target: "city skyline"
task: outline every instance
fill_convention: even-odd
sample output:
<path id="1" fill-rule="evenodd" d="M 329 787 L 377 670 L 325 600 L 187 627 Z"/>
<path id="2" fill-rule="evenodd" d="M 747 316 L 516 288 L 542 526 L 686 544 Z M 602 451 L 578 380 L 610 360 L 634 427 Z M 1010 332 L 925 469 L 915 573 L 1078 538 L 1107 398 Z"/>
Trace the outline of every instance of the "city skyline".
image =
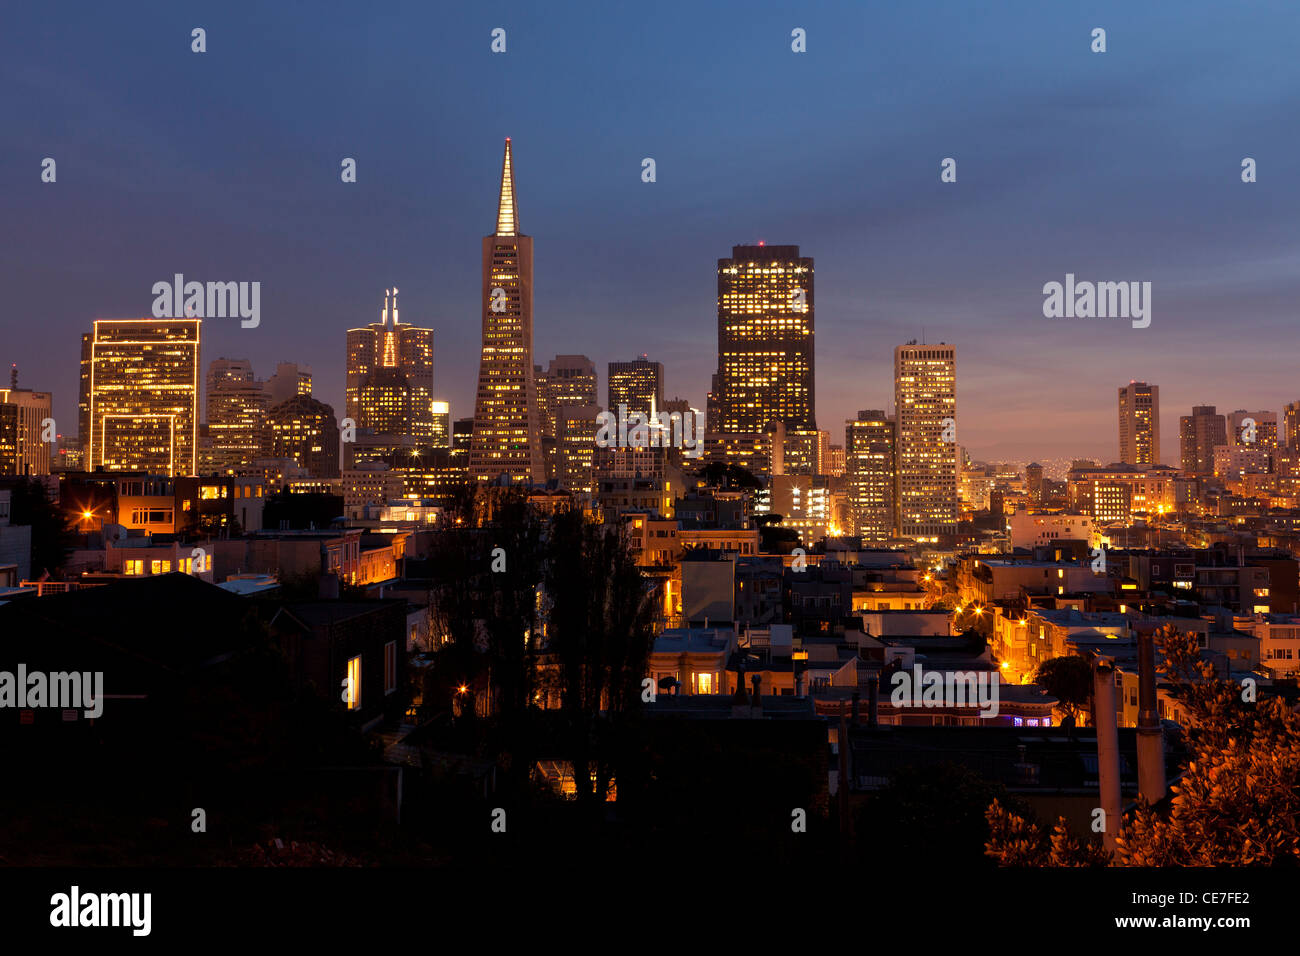
<path id="1" fill-rule="evenodd" d="M 477 255 L 467 240 L 482 233 L 501 135 L 513 135 L 520 152 L 532 232 L 545 243 L 538 269 L 535 357 L 581 352 L 600 365 L 644 352 L 665 363 L 672 391 L 704 409 L 713 356 L 701 353 L 697 331 L 712 319 L 713 259 L 736 243 L 796 242 L 818 262 L 821 290 L 818 406 L 835 431 L 859 409 L 888 406 L 891 346 L 917 337 L 963 347 L 963 443 L 981 458 L 1119 457 L 1107 394 L 1130 378 L 1162 385 L 1164 460 L 1170 463 L 1178 416 L 1195 404 L 1274 409 L 1291 400 L 1287 357 L 1260 344 L 1284 332 L 1299 292 L 1290 236 L 1298 199 L 1281 189 L 1295 132 L 1271 119 L 1300 85 L 1282 30 L 1204 6 L 1174 23 L 1154 12 L 1102 4 L 1113 50 L 1093 56 L 1069 12 L 1021 7 L 1010 47 L 1004 18 L 969 21 L 960 5 L 941 5 L 925 30 L 904 12 L 832 4 L 797 16 L 810 39 L 806 57 L 789 54 L 790 14 L 774 11 L 691 10 L 692 30 L 600 9 L 510 13 L 508 54 L 486 52 L 492 21 L 471 11 L 411 12 L 430 28 L 358 34 L 327 24 L 314 39 L 337 57 L 299 56 L 276 104 L 172 40 L 176 17 L 143 18 L 128 35 L 107 11 L 92 10 L 56 44 L 14 49 L 1 68 L 23 89 L 56 69 L 68 82 L 10 104 L 14 148 L 0 159 L 0 201 L 25 239 L 0 268 L 8 296 L 0 367 L 19 364 L 23 386 L 52 392 L 61 433 L 75 414 L 75 336 L 94 319 L 147 316 L 152 283 L 175 274 L 263 282 L 265 319 L 253 330 L 231 321 L 205 323 L 205 354 L 299 361 L 318 371 L 317 394 L 342 410 L 343 377 L 336 336 L 373 316 L 376 288 L 401 285 L 407 317 L 440 331 L 435 373 L 456 416 L 469 415 L 475 383 L 461 373 L 478 349 Z M 1042 318 L 1042 285 L 1066 275 L 1153 281 L 1153 324 Z M 249 29 L 241 12 L 214 13 L 210 58 L 284 53 L 274 35 L 300 29 L 287 11 L 267 11 L 264 29 Z M 698 90 L 744 73 L 770 108 L 803 118 L 790 138 L 759 130 L 725 103 L 699 99 Z M 816 96 L 850 87 L 869 91 L 860 122 L 846 123 Z M 632 109 L 613 110 L 588 89 L 595 74 L 628 81 Z M 317 62 L 349 60 L 356 76 L 325 109 L 314 93 L 332 83 Z M 171 78 L 152 103 L 133 103 L 131 92 L 162 65 Z M 98 141 L 98 115 L 127 116 L 123 148 Z M 207 124 L 208 106 L 246 116 L 244 137 Z M 11 35 L 49 33 L 44 13 L 20 10 Z M 436 65 L 417 49 L 428 34 L 452 37 Z M 989 76 L 981 50 L 1003 49 L 1015 68 Z M 392 61 L 417 71 L 410 85 L 390 86 Z M 58 182 L 39 182 L 41 157 L 59 160 Z M 1241 157 L 1259 160 L 1259 182 L 1240 182 Z M 1024 360 L 1010 388 L 1003 365 L 1009 347 Z M 1079 387 L 1103 369 L 1094 402 L 1079 402 Z M 357 158 L 357 183 L 339 182 L 339 161 Z M 958 159 L 957 183 L 940 183 L 940 160 Z M 571 36 L 605 36 L 574 59 Z M 664 50 L 679 52 L 688 70 L 662 70 Z M 642 158 L 657 159 L 657 182 L 640 181 Z M 440 81 L 456 72 L 477 78 L 475 88 Z M 120 54 L 141 44 L 152 52 L 135 64 Z M 56 278 L 68 260 L 79 262 L 76 281 Z M 88 216 L 106 228 L 96 233 L 75 225 Z M 1063 371 L 1091 370 L 1067 387 Z M 1243 371 L 1224 383 L 1223 366 Z"/>

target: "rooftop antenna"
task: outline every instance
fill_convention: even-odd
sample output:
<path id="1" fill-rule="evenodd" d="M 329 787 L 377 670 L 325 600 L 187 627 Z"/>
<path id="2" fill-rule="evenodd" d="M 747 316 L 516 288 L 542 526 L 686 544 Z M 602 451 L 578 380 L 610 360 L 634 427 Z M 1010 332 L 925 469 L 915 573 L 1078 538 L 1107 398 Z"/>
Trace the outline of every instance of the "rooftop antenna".
<path id="1" fill-rule="evenodd" d="M 10 388 L 16 390 L 18 387 L 18 367 L 16 363 L 12 363 L 11 367 L 10 384 Z"/>

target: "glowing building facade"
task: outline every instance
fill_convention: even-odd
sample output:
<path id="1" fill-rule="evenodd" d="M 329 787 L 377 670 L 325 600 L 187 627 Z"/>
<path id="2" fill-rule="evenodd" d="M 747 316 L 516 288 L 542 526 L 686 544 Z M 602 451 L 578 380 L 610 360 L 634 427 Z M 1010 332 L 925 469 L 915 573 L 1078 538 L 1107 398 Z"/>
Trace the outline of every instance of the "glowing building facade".
<path id="1" fill-rule="evenodd" d="M 879 410 L 860 410 L 856 420 L 846 422 L 845 464 L 849 499 L 855 521 L 853 533 L 870 542 L 882 542 L 892 537 L 894 517 L 895 421 Z"/>
<path id="2" fill-rule="evenodd" d="M 0 388 L 0 475 L 45 475 L 50 473 L 50 444 L 41 440 L 45 421 L 51 417 L 51 393 L 14 388 Z"/>
<path id="3" fill-rule="evenodd" d="M 650 361 L 645 355 L 631 361 L 608 363 L 607 392 L 607 408 L 617 413 L 620 405 L 626 405 L 628 412 L 639 412 L 647 414 L 653 409 L 658 412 L 664 406 L 664 375 L 662 363 Z"/>
<path id="4" fill-rule="evenodd" d="M 761 244 L 734 246 L 731 259 L 718 259 L 718 367 L 709 399 L 708 446 L 710 458 L 732 462 L 762 473 L 768 467 L 759 450 L 771 444 L 762 437 L 768 424 L 781 421 L 788 432 L 816 429 L 814 391 L 814 259 L 799 256 L 799 246 L 769 246 Z"/>
<path id="5" fill-rule="evenodd" d="M 895 348 L 896 437 L 895 442 L 895 523 L 902 536 L 933 543 L 956 535 L 958 518 L 955 358 L 955 347 L 947 344 L 925 345 L 909 344 Z"/>
<path id="6" fill-rule="evenodd" d="M 1142 382 L 1132 382 L 1118 389 L 1120 463 L 1138 466 L 1160 465 L 1159 387 Z"/>
<path id="7" fill-rule="evenodd" d="M 421 442 L 432 442 L 435 432 L 433 401 L 433 330 L 400 323 L 397 302 L 398 289 L 386 290 L 381 322 L 347 331 L 346 414 L 361 428 L 368 428 L 378 433 L 412 437 Z"/>
<path id="8" fill-rule="evenodd" d="M 306 469 L 312 478 L 335 478 L 340 476 L 339 457 L 339 428 L 333 409 L 328 405 L 307 395 L 299 395 L 268 409 L 262 444 L 262 457 L 270 459 L 293 459 L 300 468 Z"/>
<path id="9" fill-rule="evenodd" d="M 469 460 L 469 478 L 475 481 L 493 481 L 504 475 L 509 482 L 542 482 L 545 478 L 541 444 L 541 427 L 532 360 L 533 316 L 533 239 L 519 232 L 510 139 L 505 142 L 496 232 L 482 240 L 482 347 Z"/>
<path id="10" fill-rule="evenodd" d="M 255 378 L 251 362 L 247 359 L 218 358 L 209 363 L 206 381 L 206 418 L 211 448 L 207 452 L 210 469 L 220 474 L 233 474 L 236 468 L 250 464 L 260 456 L 262 434 L 268 402 L 268 395 L 263 383 Z"/>
<path id="11" fill-rule="evenodd" d="M 196 475 L 199 383 L 200 319 L 165 318 L 129 320 L 96 320 L 89 350 L 87 425 L 89 441 L 86 469 L 127 470 L 172 476 Z"/>

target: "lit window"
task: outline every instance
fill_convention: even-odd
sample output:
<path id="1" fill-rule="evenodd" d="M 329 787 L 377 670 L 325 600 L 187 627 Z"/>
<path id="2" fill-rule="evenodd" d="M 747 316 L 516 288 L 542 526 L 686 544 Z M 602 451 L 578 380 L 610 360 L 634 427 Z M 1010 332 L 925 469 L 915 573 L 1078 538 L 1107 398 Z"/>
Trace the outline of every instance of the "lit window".
<path id="1" fill-rule="evenodd" d="M 359 710 L 361 694 L 361 657 L 357 656 L 349 660 L 347 664 L 346 698 L 347 710 Z"/>

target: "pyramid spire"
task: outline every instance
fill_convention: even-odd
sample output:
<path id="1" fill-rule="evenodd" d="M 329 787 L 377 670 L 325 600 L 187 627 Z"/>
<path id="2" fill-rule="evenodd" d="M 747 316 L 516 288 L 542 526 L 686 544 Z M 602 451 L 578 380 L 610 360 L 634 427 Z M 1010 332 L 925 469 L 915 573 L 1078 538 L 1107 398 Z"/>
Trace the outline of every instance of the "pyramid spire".
<path id="1" fill-rule="evenodd" d="M 496 236 L 517 236 L 517 216 L 515 198 L 511 149 L 511 140 L 507 136 L 505 143 Z"/>

